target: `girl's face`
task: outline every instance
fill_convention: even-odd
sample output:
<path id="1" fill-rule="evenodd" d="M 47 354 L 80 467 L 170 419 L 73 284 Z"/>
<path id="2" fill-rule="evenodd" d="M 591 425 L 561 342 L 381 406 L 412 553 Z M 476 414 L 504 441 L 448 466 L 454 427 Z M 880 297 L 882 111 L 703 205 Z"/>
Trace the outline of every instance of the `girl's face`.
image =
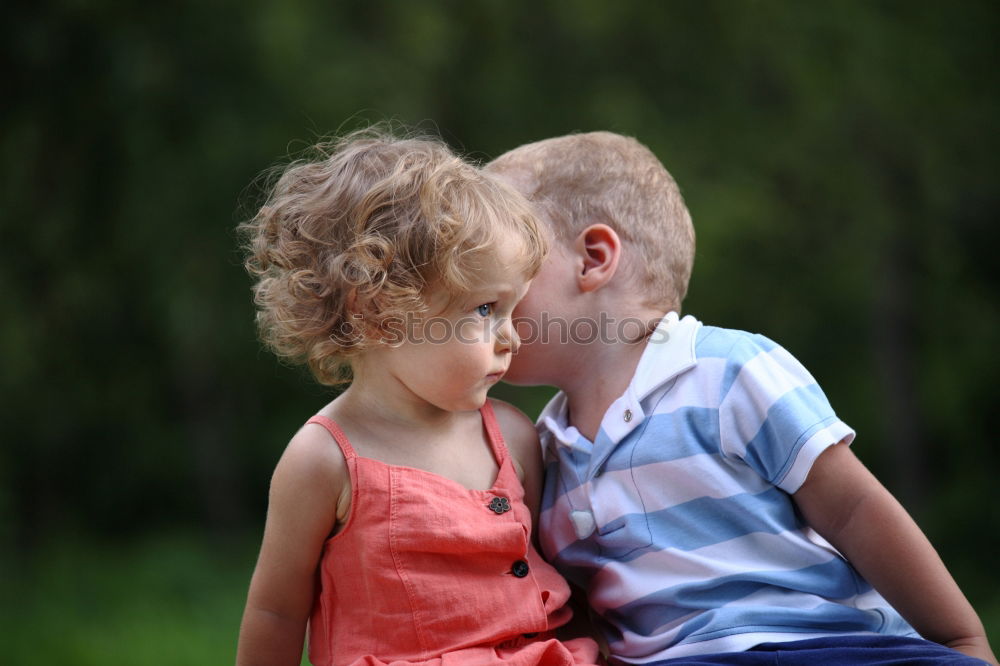
<path id="1" fill-rule="evenodd" d="M 477 273 L 478 285 L 469 295 L 449 303 L 448 295 L 441 290 L 428 293 L 430 308 L 420 321 L 408 322 L 400 345 L 384 349 L 380 360 L 402 393 L 444 411 L 461 411 L 478 409 L 485 403 L 487 391 L 506 373 L 519 342 L 511 322 L 512 311 L 528 290 L 530 280 L 509 267 L 517 265 L 518 245 L 507 240 L 494 256 L 484 261 Z"/>

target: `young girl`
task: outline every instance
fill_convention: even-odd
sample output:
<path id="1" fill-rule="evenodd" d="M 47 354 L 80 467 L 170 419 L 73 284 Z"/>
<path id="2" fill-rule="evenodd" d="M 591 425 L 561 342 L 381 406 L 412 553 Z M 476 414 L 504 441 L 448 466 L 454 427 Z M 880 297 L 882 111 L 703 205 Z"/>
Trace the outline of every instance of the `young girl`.
<path id="1" fill-rule="evenodd" d="M 540 486 L 539 450 L 533 424 L 513 407 L 486 399 L 487 390 L 502 377 L 518 344 L 509 317 L 544 259 L 545 242 L 525 202 L 512 190 L 460 160 L 436 140 L 397 139 L 368 130 L 321 148 L 318 159 L 290 164 L 255 218 L 241 228 L 249 239 L 248 269 L 254 274 L 258 321 L 266 341 L 280 355 L 307 363 L 320 383 L 350 385 L 294 435 L 274 471 L 263 544 L 250 587 L 239 639 L 237 664 L 299 664 L 307 623 L 310 661 L 315 665 L 450 664 L 574 664 L 597 661 L 597 645 L 585 638 L 560 643 L 552 633 L 569 620 L 567 583 L 537 554 L 530 535 Z"/>

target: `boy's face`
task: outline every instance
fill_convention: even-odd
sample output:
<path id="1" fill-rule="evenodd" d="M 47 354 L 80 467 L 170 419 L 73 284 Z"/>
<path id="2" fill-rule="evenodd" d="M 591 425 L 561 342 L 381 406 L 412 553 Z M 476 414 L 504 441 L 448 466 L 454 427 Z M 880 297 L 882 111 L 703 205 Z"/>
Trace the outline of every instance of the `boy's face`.
<path id="1" fill-rule="evenodd" d="M 510 367 L 503 381 L 516 385 L 533 386 L 544 384 L 560 386 L 574 365 L 579 366 L 579 349 L 571 349 L 569 330 L 574 318 L 573 309 L 578 303 L 579 290 L 575 281 L 576 269 L 571 248 L 555 237 L 553 224 L 544 211 L 536 207 L 535 212 L 542 227 L 547 233 L 550 251 L 541 269 L 532 282 L 527 294 L 514 310 L 514 326 L 521 343 L 511 360 Z M 534 182 L 530 169 L 520 168 L 514 160 L 495 175 L 530 199 Z"/>
<path id="2" fill-rule="evenodd" d="M 568 355 L 569 326 L 573 319 L 571 308 L 579 294 L 574 278 L 575 268 L 571 251 L 553 233 L 554 225 L 544 212 L 536 207 L 535 211 L 541 226 L 547 233 L 550 251 L 526 295 L 514 310 L 514 325 L 521 343 L 503 380 L 514 385 L 539 385 L 546 384 L 559 386 L 566 373 L 561 358 Z M 533 189 L 533 177 L 528 169 L 517 168 L 516 164 L 494 174 L 529 198 Z"/>
<path id="3" fill-rule="evenodd" d="M 560 242 L 550 237 L 550 252 L 526 294 L 514 310 L 513 316 L 515 329 L 520 339 L 520 346 L 512 358 L 510 367 L 503 380 L 518 385 L 558 384 L 563 372 L 560 365 L 560 351 L 564 356 L 567 347 L 569 326 L 572 322 L 570 306 L 576 285 L 574 279 L 574 266 L 570 255 Z"/>

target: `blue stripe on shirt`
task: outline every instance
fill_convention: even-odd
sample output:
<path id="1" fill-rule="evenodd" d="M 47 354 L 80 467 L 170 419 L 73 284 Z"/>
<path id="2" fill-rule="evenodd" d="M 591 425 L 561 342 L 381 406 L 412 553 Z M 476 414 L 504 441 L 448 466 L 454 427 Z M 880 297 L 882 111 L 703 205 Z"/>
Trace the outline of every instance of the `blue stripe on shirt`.
<path id="1" fill-rule="evenodd" d="M 631 433 L 617 445 L 603 467 L 601 471 L 619 471 L 657 462 L 670 461 L 707 453 L 717 455 L 719 436 L 718 409 L 690 407 L 668 413 L 654 414 L 648 417 L 642 427 Z M 559 459 L 546 464 L 546 476 L 561 468 L 565 473 L 559 476 L 561 483 L 560 494 L 573 490 L 587 480 L 574 474 L 576 470 L 586 468 L 589 457 L 584 451 L 591 449 L 588 441 L 580 435 L 577 445 L 572 448 L 558 442 L 550 443 L 550 449 Z M 543 502 L 543 510 L 552 507 L 550 502 Z M 635 446 L 640 440 L 643 446 Z"/>
<path id="2" fill-rule="evenodd" d="M 767 416 L 757 433 L 746 445 L 745 461 L 764 478 L 773 483 L 781 479 L 788 471 L 802 446 L 817 429 L 838 420 L 819 386 L 814 384 L 792 390 L 786 393 L 768 409 Z M 771 443 L 776 441 L 795 442 L 789 447 L 775 447 Z M 803 419 L 804 415 L 815 421 L 803 431 Z"/>
<path id="3" fill-rule="evenodd" d="M 800 627 L 805 631 L 828 625 L 830 621 L 851 622 L 847 630 L 876 631 L 881 625 L 881 615 L 876 611 L 863 611 L 834 603 L 825 603 L 817 597 L 818 608 L 784 608 L 780 602 L 782 590 L 807 590 L 811 594 L 833 599 L 851 597 L 870 588 L 856 577 L 842 559 L 834 558 L 827 562 L 796 570 L 746 572 L 738 575 L 684 584 L 656 591 L 605 613 L 610 620 L 613 615 L 620 624 L 641 635 L 651 635 L 661 628 L 693 612 L 705 610 L 706 621 L 693 620 L 685 625 L 682 635 L 690 635 L 707 624 L 732 627 L 736 633 L 746 631 L 748 625 L 779 627 L 784 631 Z M 751 605 L 732 604 L 737 601 L 767 589 L 775 590 L 774 596 L 766 603 Z M 766 607 L 766 623 L 761 622 L 761 606 Z M 756 618 L 752 623 L 748 618 Z"/>
<path id="4" fill-rule="evenodd" d="M 673 536 L 668 547 L 682 551 L 690 551 L 755 533 L 779 534 L 787 530 L 789 525 L 802 525 L 788 495 L 779 489 L 772 488 L 756 495 L 744 494 L 721 498 L 702 497 L 658 511 L 642 512 L 639 505 L 636 512 L 622 515 L 597 528 L 602 557 L 622 561 L 630 561 L 663 547 L 650 547 L 652 533 L 661 534 L 668 529 Z M 573 557 L 569 552 L 578 546 L 576 541 L 557 554 L 558 561 L 568 561 Z"/>
<path id="5" fill-rule="evenodd" d="M 666 509 L 645 514 L 654 533 L 663 534 L 662 530 L 671 530 L 676 535 L 670 541 L 670 547 L 680 550 L 689 551 L 754 533 L 779 534 L 787 530 L 787 525 L 797 525 L 801 523 L 786 493 L 775 487 L 757 495 L 743 494 L 722 498 L 701 497 Z"/>

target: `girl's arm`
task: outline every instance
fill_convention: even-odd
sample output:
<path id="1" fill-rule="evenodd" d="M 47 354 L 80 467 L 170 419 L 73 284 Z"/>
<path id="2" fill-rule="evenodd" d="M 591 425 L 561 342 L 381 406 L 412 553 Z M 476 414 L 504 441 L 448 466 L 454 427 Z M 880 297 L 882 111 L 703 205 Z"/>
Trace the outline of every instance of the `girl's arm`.
<path id="1" fill-rule="evenodd" d="M 344 506 L 349 500 L 349 480 L 344 459 L 328 434 L 318 426 L 303 427 L 292 439 L 281 458 L 272 477 L 264 536 L 257 564 L 251 582 L 239 637 L 237 665 L 298 666 L 301 660 L 306 625 L 312 608 L 317 569 L 323 545 L 337 521 L 339 503 Z"/>
<path id="2" fill-rule="evenodd" d="M 997 663 L 988 643 L 983 625 L 929 541 L 905 510 L 863 465 L 846 444 L 837 444 L 824 451 L 815 462 L 805 482 L 793 497 L 807 523 L 842 553 L 868 582 L 925 638 L 945 645 L 971 656 Z"/>

